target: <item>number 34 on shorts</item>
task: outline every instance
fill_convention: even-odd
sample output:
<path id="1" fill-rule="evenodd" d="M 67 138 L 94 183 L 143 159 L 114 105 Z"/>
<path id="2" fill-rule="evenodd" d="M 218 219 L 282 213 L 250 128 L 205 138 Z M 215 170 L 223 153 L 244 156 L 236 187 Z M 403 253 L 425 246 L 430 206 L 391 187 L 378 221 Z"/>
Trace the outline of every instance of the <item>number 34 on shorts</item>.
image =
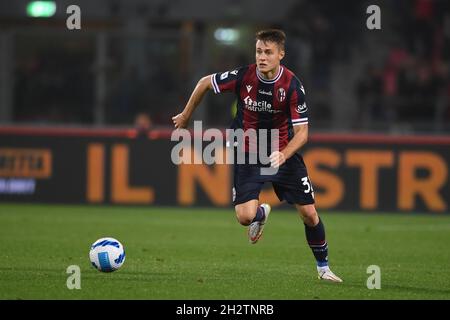
<path id="1" fill-rule="evenodd" d="M 306 193 L 311 193 L 311 195 L 313 198 L 314 200 L 314 192 L 312 184 L 308 176 L 304 176 L 306 177 L 301 178 L 301 187 L 303 188 L 303 192 Z"/>

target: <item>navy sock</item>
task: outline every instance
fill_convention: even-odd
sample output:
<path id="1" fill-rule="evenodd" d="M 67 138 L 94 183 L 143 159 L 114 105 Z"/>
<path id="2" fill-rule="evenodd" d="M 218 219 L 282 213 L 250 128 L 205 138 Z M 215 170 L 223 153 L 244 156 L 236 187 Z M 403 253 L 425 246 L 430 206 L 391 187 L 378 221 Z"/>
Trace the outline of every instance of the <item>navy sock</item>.
<path id="1" fill-rule="evenodd" d="M 265 215 L 264 209 L 260 206 L 258 206 L 256 214 L 253 220 L 252 219 L 252 223 L 258 221 L 262 221 L 264 219 Z"/>
<path id="2" fill-rule="evenodd" d="M 325 228 L 319 216 L 319 222 L 315 227 L 310 227 L 305 224 L 305 232 L 307 241 L 314 255 L 316 260 L 319 267 L 328 266 L 328 248 L 325 236 Z"/>

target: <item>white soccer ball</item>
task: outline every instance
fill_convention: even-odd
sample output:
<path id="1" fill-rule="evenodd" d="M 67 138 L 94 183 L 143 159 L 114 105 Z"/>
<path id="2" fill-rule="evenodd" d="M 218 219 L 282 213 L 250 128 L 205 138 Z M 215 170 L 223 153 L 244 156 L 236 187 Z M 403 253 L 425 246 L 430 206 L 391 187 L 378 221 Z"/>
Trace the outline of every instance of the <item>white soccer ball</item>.
<path id="1" fill-rule="evenodd" d="M 92 244 L 89 255 L 91 263 L 95 268 L 102 272 L 112 272 L 120 268 L 123 264 L 125 260 L 125 253 L 123 245 L 116 239 L 110 237 L 106 237 L 97 240 Z"/>

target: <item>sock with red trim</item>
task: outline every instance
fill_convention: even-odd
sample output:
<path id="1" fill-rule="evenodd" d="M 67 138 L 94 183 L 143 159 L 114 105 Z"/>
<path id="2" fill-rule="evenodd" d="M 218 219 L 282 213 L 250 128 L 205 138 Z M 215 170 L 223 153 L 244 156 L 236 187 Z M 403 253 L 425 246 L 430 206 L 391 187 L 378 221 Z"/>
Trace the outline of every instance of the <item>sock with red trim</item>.
<path id="1" fill-rule="evenodd" d="M 316 226 L 310 227 L 305 224 L 305 231 L 306 237 L 308 244 L 311 249 L 319 267 L 323 267 L 328 265 L 328 248 L 325 236 L 325 228 L 319 216 L 319 222 Z"/>

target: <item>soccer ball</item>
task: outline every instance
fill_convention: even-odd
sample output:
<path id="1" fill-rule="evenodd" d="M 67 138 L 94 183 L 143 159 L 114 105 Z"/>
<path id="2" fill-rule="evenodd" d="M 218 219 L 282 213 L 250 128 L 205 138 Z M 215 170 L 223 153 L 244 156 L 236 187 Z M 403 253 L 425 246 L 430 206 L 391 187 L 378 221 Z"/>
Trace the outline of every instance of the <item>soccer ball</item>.
<path id="1" fill-rule="evenodd" d="M 125 260 L 125 253 L 123 245 L 116 239 L 110 237 L 106 237 L 97 240 L 92 244 L 89 255 L 90 260 L 92 265 L 97 269 L 102 272 L 112 272 L 120 268 L 123 264 Z"/>

